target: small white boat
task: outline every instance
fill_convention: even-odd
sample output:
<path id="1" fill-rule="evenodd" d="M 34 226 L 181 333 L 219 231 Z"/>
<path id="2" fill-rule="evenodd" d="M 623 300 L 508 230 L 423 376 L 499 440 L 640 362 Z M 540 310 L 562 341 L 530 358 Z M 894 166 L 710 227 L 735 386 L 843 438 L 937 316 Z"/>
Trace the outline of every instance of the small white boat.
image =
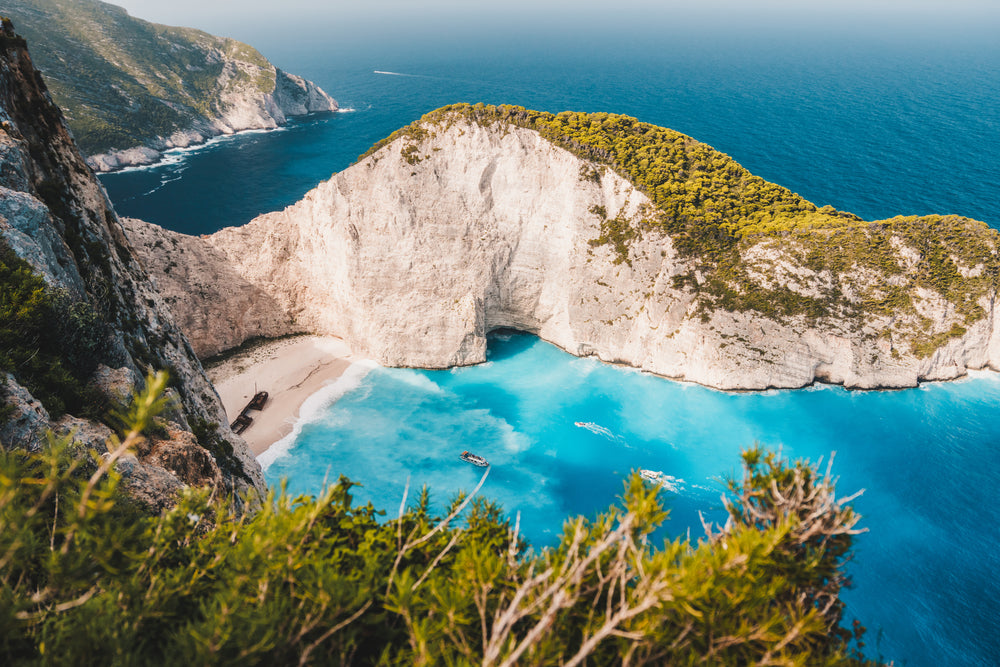
<path id="1" fill-rule="evenodd" d="M 489 465 L 486 459 L 480 456 L 471 453 L 467 451 L 463 451 L 460 455 L 460 458 L 464 461 L 468 462 L 480 467 L 486 467 Z"/>

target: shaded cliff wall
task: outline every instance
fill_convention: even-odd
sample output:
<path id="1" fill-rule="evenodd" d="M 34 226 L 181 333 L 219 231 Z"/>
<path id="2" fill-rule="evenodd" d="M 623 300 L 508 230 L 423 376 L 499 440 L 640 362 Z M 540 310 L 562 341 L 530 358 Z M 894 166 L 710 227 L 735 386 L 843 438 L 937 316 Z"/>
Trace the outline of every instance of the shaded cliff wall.
<path id="1" fill-rule="evenodd" d="M 24 42 L 5 19 L 0 37 L 0 237 L 44 279 L 52 289 L 65 289 L 72 299 L 95 311 L 105 325 L 107 334 L 92 383 L 111 405 L 142 385 L 146 372 L 168 368 L 173 376 L 172 388 L 178 407 L 169 414 L 168 434 L 135 462 L 133 479 L 146 479 L 152 486 L 145 490 L 157 506 L 169 502 L 170 493 L 184 483 L 218 483 L 235 492 L 264 488 L 261 471 L 242 440 L 229 431 L 224 410 L 201 365 L 136 255 L 102 188 L 76 148 L 58 107 L 52 102 L 40 73 L 34 68 Z M 41 447 L 44 432 L 58 415 L 50 415 L 20 386 L 16 369 L 6 377 L 5 395 L 16 410 L 0 430 L 4 446 Z M 97 424 L 91 424 L 97 433 L 95 445 L 108 430 Z M 61 420 L 82 426 L 71 414 Z"/>

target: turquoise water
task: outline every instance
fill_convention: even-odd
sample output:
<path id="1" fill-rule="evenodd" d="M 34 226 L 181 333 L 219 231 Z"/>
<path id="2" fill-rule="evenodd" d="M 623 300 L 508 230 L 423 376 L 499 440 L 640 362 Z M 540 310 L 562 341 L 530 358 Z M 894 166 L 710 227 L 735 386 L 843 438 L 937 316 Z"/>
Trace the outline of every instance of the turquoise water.
<path id="1" fill-rule="evenodd" d="M 958 26 L 950 7 L 935 19 L 922 3 L 925 13 L 867 28 L 864 21 L 827 26 L 819 19 L 793 26 L 777 15 L 695 18 L 669 9 L 670 17 L 598 12 L 589 21 L 572 12 L 544 25 L 512 15 L 485 23 L 436 15 L 422 4 L 405 23 L 380 14 L 367 25 L 340 19 L 300 21 L 278 15 L 254 27 L 199 26 L 249 41 L 281 67 L 313 79 L 353 111 L 298 119 L 279 132 L 240 135 L 179 156 L 162 166 L 101 177 L 118 211 L 189 233 L 206 233 L 287 206 L 388 134 L 433 109 L 452 102 L 512 103 L 543 110 L 610 111 L 677 129 L 724 151 L 751 170 L 812 200 L 876 220 L 898 214 L 959 213 L 1000 227 L 1000 103 L 1000 28 L 996 19 Z M 852 613 L 870 628 L 869 643 L 898 665 L 1000 665 L 1000 512 L 994 495 L 1000 486 L 1000 383 L 994 375 L 900 392 L 857 393 L 829 387 L 759 394 L 726 394 L 576 359 L 528 336 L 493 340 L 490 364 L 448 372 L 376 369 L 363 378 L 347 379 L 325 398 L 357 384 L 329 409 L 318 409 L 285 456 L 266 471 L 272 484 L 285 476 L 293 490 L 310 493 L 341 473 L 365 484 L 358 494 L 393 512 L 408 476 L 415 488 L 427 482 L 440 502 L 477 481 L 476 470 L 456 458 L 467 447 L 495 463 L 484 491 L 515 513 L 537 545 L 550 542 L 567 514 L 597 512 L 613 502 L 629 469 L 651 468 L 683 480 L 670 498 L 672 534 L 699 533 L 698 510 L 719 518 L 720 477 L 738 470 L 740 448 L 755 441 L 815 460 L 835 450 L 841 491 L 868 490 L 857 504 L 871 532 L 861 537 L 851 569 L 857 587 L 846 595 Z"/>
<path id="2" fill-rule="evenodd" d="M 394 514 L 408 479 L 413 491 L 427 484 L 436 503 L 445 504 L 458 490 L 472 490 L 482 471 L 457 459 L 465 448 L 486 457 L 493 467 L 481 493 L 500 502 L 511 516 L 520 511 L 522 531 L 536 546 L 553 543 L 567 515 L 593 515 L 614 503 L 630 470 L 654 469 L 676 478 L 677 493 L 664 493 L 672 515 L 665 529 L 671 535 L 701 535 L 699 512 L 714 521 L 725 520 L 720 500 L 723 478 L 738 473 L 740 449 L 755 442 L 815 461 L 836 451 L 834 471 L 842 495 L 866 489 L 856 505 L 871 532 L 858 538 L 855 561 L 849 567 L 856 587 L 845 595 L 851 613 L 870 629 L 869 644 L 902 665 L 993 665 L 1000 649 L 996 632 L 1000 594 L 996 525 L 1000 525 L 1000 506 L 992 498 L 1000 480 L 996 444 L 1000 438 L 1000 376 L 985 372 L 970 380 L 890 392 L 852 392 L 829 386 L 759 393 L 725 393 L 577 358 L 524 333 L 491 338 L 487 364 L 448 371 L 375 368 L 361 379 L 348 379 L 351 388 L 329 408 L 316 410 L 293 441 L 267 457 L 266 478 L 273 483 L 285 477 L 293 493 L 313 493 L 341 473 L 363 484 L 356 496 Z"/>

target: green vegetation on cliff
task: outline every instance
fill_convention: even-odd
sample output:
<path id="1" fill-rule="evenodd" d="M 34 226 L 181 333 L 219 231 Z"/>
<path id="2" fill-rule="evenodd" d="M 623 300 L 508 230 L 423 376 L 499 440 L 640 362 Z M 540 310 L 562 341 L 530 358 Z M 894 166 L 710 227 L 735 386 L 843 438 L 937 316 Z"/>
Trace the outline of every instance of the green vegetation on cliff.
<path id="1" fill-rule="evenodd" d="M 418 146 L 435 127 L 447 128 L 461 118 L 489 127 L 530 129 L 593 165 L 583 170 L 581 180 L 599 182 L 604 168 L 615 171 L 649 197 L 655 208 L 630 221 L 614 211 L 593 211 L 601 220 L 601 234 L 592 244 L 611 246 L 619 263 L 630 263 L 630 244 L 645 233 L 656 230 L 669 234 L 682 257 L 692 262 L 692 271 L 675 282 L 696 290 L 703 310 L 755 311 L 776 320 L 800 315 L 810 319 L 833 317 L 849 323 L 870 316 L 907 314 L 919 319 L 914 299 L 919 290 L 931 290 L 947 300 L 958 316 L 955 325 L 945 336 L 918 328 L 906 331 L 913 353 L 923 357 L 985 315 L 978 302 L 999 286 L 998 234 L 983 223 L 956 216 L 913 216 L 870 222 L 827 206 L 820 208 L 796 194 L 752 174 L 728 156 L 675 131 L 616 114 L 567 112 L 555 114 L 528 110 L 521 107 L 459 104 L 439 108 L 372 147 L 362 158 L 402 137 L 408 161 L 420 161 Z M 747 249 L 766 246 L 795 264 L 828 278 L 809 285 L 779 285 L 760 279 L 746 259 Z"/>
<path id="2" fill-rule="evenodd" d="M 109 330 L 86 301 L 73 300 L 67 292 L 51 288 L 0 239 L 0 368 L 0 373 L 9 373 L 43 403 L 52 416 L 57 417 L 68 411 L 80 416 L 101 416 L 101 402 L 96 393 L 86 391 L 85 382 L 107 353 Z"/>
<path id="3" fill-rule="evenodd" d="M 354 506 L 349 481 L 342 478 L 316 498 L 272 495 L 255 516 L 237 516 L 205 490 L 185 490 L 175 508 L 160 516 L 144 516 L 119 494 L 114 462 L 140 443 L 142 430 L 154 425 L 166 377 L 151 378 L 126 417 L 127 434 L 108 443 L 108 453 L 87 461 L 69 458 L 65 442 L 40 453 L 0 452 L 0 655 L 6 665 L 70 660 L 75 664 L 526 664 L 752 664 L 821 665 L 860 664 L 861 628 L 843 630 L 841 593 L 858 517 L 835 493 L 830 478 L 803 462 L 790 464 L 755 448 L 745 453 L 745 476 L 729 485 L 730 526 L 698 541 L 669 539 L 654 547 L 654 532 L 667 517 L 657 493 L 636 475 L 626 483 L 620 505 L 592 519 L 568 519 L 557 547 L 530 550 L 497 506 L 474 495 L 455 498 L 446 517 L 433 515 L 426 489 L 396 519 L 384 520 L 372 505 Z"/>
<path id="4" fill-rule="evenodd" d="M 195 121 L 214 118 L 223 106 L 222 95 L 243 88 L 270 94 L 275 88 L 275 69 L 258 51 L 243 43 L 192 29 L 163 26 L 131 17 L 122 8 L 94 0 L 9 0 L 2 9 L 30 44 L 35 65 L 43 72 L 54 99 L 63 109 L 80 148 L 86 155 L 143 145 L 156 136 L 168 136 L 178 130 L 189 129 Z M 231 62 L 229 76 L 221 78 L 227 60 Z"/>

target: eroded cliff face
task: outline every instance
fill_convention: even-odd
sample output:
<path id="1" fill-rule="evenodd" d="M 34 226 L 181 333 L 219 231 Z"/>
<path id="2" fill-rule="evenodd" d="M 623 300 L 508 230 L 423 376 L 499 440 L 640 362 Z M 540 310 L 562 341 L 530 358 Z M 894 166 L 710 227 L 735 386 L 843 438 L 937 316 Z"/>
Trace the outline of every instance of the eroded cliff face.
<path id="1" fill-rule="evenodd" d="M 668 234 L 640 221 L 651 213 L 650 199 L 610 169 L 581 159 L 549 142 L 535 131 L 505 124 L 481 125 L 460 115 L 401 137 L 308 193 L 303 200 L 281 212 L 264 215 L 244 226 L 181 242 L 202 248 L 196 252 L 170 253 L 172 234 L 135 221 L 133 238 L 160 282 L 180 276 L 215 288 L 197 289 L 172 303 L 198 354 L 211 354 L 239 343 L 250 332 L 307 331 L 341 336 L 358 352 L 387 365 L 437 368 L 484 362 L 487 332 L 504 326 L 532 332 L 570 352 L 636 367 L 664 376 L 726 389 L 796 388 L 818 380 L 860 388 L 912 386 L 920 380 L 955 378 L 970 369 L 998 365 L 1000 350 L 993 291 L 979 301 L 983 316 L 971 324 L 957 316 L 954 305 L 937 293 L 918 289 L 912 293 L 914 308 L 901 312 L 840 314 L 867 295 L 865 283 L 890 279 L 860 271 L 834 276 L 802 266 L 800 249 L 768 238 L 742 248 L 742 260 L 753 280 L 806 295 L 823 292 L 835 278 L 844 291 L 835 316 L 770 318 L 758 312 L 707 308 L 699 295 L 701 277 L 694 258 L 681 256 Z M 627 220 L 640 234 L 621 247 L 607 241 L 607 219 Z M 233 289 L 265 295 L 266 307 L 250 313 L 240 300 L 227 305 L 222 292 Z M 912 336 L 915 329 L 943 340 L 931 353 L 918 352 Z M 170 262 L 185 266 L 166 277 L 162 268 Z M 914 249 L 896 243 L 901 263 Z"/>
<path id="2" fill-rule="evenodd" d="M 274 297 L 263 289 L 247 281 L 230 263 L 227 256 L 201 238 L 177 233 L 135 219 L 121 218 L 122 223 L 132 243 L 141 250 L 147 269 L 156 276 L 156 285 L 163 302 L 173 311 L 176 322 L 189 341 L 198 341 L 193 347 L 196 353 L 203 358 L 237 346 L 246 340 L 257 337 L 275 337 L 301 330 Z M 193 302 L 208 307 L 208 311 L 191 308 Z"/>
<path id="3" fill-rule="evenodd" d="M 166 433 L 150 442 L 150 449 L 122 466 L 128 484 L 154 508 L 169 504 L 173 492 L 185 483 L 214 482 L 235 493 L 265 489 L 260 469 L 242 440 L 228 430 L 225 411 L 193 352 L 136 256 L 101 187 L 75 147 L 58 108 L 52 103 L 40 74 L 33 67 L 24 42 L 5 19 L 0 37 L 0 237 L 45 280 L 50 288 L 65 290 L 71 299 L 94 310 L 107 326 L 108 335 L 95 372 L 87 381 L 111 405 L 125 401 L 139 387 L 148 371 L 169 368 L 173 374 L 172 393 L 177 397 L 176 407 L 168 412 Z M 43 447 L 47 428 L 66 433 L 74 430 L 101 452 L 110 430 L 69 414 L 56 421 L 19 381 L 16 369 L 0 378 L 0 398 L 14 410 L 0 426 L 2 446 Z M 197 443 L 192 434 L 197 432 L 206 442 Z"/>

